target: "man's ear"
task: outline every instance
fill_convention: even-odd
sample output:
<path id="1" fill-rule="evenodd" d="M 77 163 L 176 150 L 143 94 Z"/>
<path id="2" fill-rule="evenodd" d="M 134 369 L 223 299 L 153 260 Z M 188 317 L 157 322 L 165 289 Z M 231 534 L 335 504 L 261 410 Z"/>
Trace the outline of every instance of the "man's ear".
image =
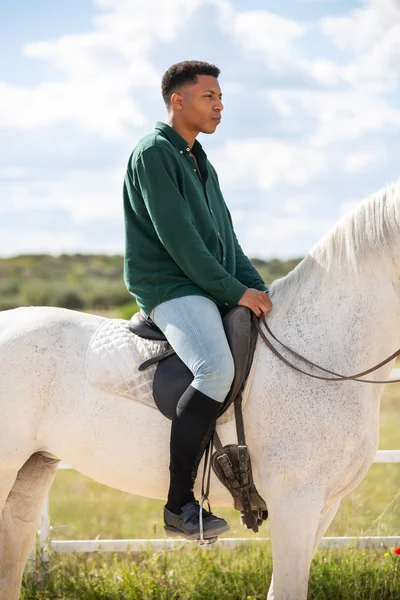
<path id="1" fill-rule="evenodd" d="M 181 93 L 177 92 L 176 92 L 172 94 L 171 99 L 171 105 L 174 109 L 178 110 L 182 110 L 183 106 L 183 97 Z"/>

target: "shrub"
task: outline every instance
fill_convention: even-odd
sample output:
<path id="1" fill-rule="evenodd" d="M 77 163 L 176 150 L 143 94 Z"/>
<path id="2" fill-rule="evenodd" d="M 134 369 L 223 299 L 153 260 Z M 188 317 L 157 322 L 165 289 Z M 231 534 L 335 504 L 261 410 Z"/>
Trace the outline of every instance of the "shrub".
<path id="1" fill-rule="evenodd" d="M 85 307 L 85 302 L 79 293 L 72 289 L 67 289 L 61 292 L 55 299 L 54 305 L 69 309 L 81 309 Z"/>

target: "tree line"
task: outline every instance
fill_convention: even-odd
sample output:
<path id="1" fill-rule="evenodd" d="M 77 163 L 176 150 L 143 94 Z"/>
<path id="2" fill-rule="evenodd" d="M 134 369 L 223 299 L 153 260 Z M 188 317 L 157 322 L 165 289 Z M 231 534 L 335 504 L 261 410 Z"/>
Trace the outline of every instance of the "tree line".
<path id="1" fill-rule="evenodd" d="M 44 306 L 57 306 L 71 309 L 88 310 L 120 308 L 129 305 L 131 313 L 134 299 L 125 286 L 123 279 L 123 256 L 119 255 L 110 256 L 106 255 L 78 254 L 71 255 L 63 254 L 56 256 L 44 254 L 39 255 L 23 255 L 7 258 L 0 258 L 0 311 L 23 306 L 39 305 Z M 300 262 L 301 258 L 286 260 L 275 259 L 267 260 L 252 258 L 252 262 L 257 269 L 267 285 L 276 279 L 284 276 Z"/>

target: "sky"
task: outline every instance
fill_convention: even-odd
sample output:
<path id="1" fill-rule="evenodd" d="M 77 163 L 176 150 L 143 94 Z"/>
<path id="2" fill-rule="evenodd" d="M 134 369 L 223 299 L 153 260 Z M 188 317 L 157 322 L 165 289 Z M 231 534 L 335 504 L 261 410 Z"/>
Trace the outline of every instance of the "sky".
<path id="1" fill-rule="evenodd" d="M 128 158 L 139 139 L 152 131 L 157 120 L 166 121 L 167 117 L 160 90 L 161 77 L 170 65 L 183 60 L 203 60 L 217 65 L 222 71 L 219 79 L 224 101 L 223 120 L 213 135 L 199 134 L 199 139 L 218 173 L 223 195 L 231 212 L 240 244 L 249 257 L 282 258 L 303 257 L 356 203 L 400 177 L 400 0 L 69 0 L 63 3 L 50 0 L 0 0 L 0 257 L 26 253 L 124 253 L 122 186 Z"/>

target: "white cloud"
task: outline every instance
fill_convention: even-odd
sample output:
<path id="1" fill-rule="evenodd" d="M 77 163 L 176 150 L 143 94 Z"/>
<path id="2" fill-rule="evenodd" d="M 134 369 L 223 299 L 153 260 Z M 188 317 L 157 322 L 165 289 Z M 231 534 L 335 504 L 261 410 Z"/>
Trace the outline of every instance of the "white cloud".
<path id="1" fill-rule="evenodd" d="M 400 34 L 400 6 L 397 0 L 367 0 L 364 5 L 345 16 L 322 19 L 321 30 L 342 50 L 350 52 L 352 60 L 340 68 L 343 79 L 353 85 L 357 85 L 360 89 L 384 92 L 394 90 L 399 80 L 400 48 L 399 44 Z"/>
<path id="2" fill-rule="evenodd" d="M 367 151 L 355 152 L 344 157 L 344 170 L 353 173 L 360 173 L 364 172 L 369 168 L 377 167 L 385 158 L 386 154 L 383 148 L 378 148 Z"/>
<path id="3" fill-rule="evenodd" d="M 275 139 L 259 139 L 255 138 L 229 142 L 211 154 L 216 157 L 212 162 L 216 167 L 222 185 L 228 190 L 243 189 L 247 186 L 261 190 L 269 190 L 281 184 L 297 187 L 304 187 L 324 172 L 327 167 L 319 150 L 303 146 L 301 142 L 297 143 L 286 142 Z"/>
<path id="4" fill-rule="evenodd" d="M 63 209 L 69 213 L 76 224 L 99 218 L 116 218 L 122 220 L 122 185 L 124 174 L 124 169 L 96 170 L 86 171 L 75 169 L 67 170 L 60 173 L 57 179 L 47 178 L 45 173 L 38 179 L 30 180 L 31 170 L 19 170 L 20 177 L 17 182 L 8 176 L 19 172 L 8 169 L 0 172 L 0 198 L 6 198 L 7 202 L 1 205 L 3 210 L 8 209 L 24 211 L 25 207 L 30 210 L 39 210 L 55 208 Z"/>
<path id="5" fill-rule="evenodd" d="M 262 58 L 270 69 L 279 72 L 282 68 L 292 70 L 294 65 L 293 59 L 299 54 L 295 42 L 307 32 L 307 26 L 264 10 L 236 12 L 230 8 L 228 2 L 220 2 L 220 23 L 223 30 L 231 34 L 246 52 L 256 54 Z"/>
<path id="6" fill-rule="evenodd" d="M 314 121 L 314 130 L 310 130 L 310 139 L 315 146 L 328 146 L 335 142 L 343 143 L 356 141 L 366 134 L 387 131 L 400 127 L 400 110 L 393 108 L 382 98 L 378 96 L 364 93 L 360 90 L 349 91 L 293 90 L 284 90 L 272 90 L 265 93 L 266 97 L 280 115 L 284 118 L 301 121 L 306 116 Z"/>
<path id="7" fill-rule="evenodd" d="M 354 196 L 373 190 L 398 176 L 396 156 L 399 152 L 400 111 L 393 99 L 398 91 L 400 64 L 400 6 L 397 0 L 369 0 L 342 16 L 326 17 L 316 24 L 301 22 L 263 10 L 237 9 L 227 0 L 97 0 L 90 31 L 32 43 L 27 40 L 22 53 L 31 60 L 47 62 L 56 74 L 36 85 L 22 86 L 0 80 L 0 157 L 5 166 L 0 172 L 0 204 L 2 227 L 0 253 L 18 251 L 18 244 L 29 250 L 61 249 L 122 249 L 122 180 L 129 152 L 139 137 L 151 131 L 156 118 L 163 120 L 160 81 L 163 70 L 173 61 L 199 58 L 221 65 L 228 129 L 221 129 L 223 137 L 201 140 L 219 174 L 222 188 L 235 220 L 243 247 L 251 256 L 300 255 L 318 240 L 352 203 Z M 21 241 L 6 229 L 17 213 L 23 215 L 27 210 L 39 216 Z M 47 213 L 63 221 L 63 229 L 54 233 L 41 215 Z M 328 43 L 323 55 L 313 38 L 316 33 Z M 107 234 L 107 221 L 114 233 Z M 103 236 L 94 234 L 102 226 Z M 338 54 L 328 51 L 333 44 Z"/>
<path id="8" fill-rule="evenodd" d="M 267 256 L 278 256 L 284 258 L 297 257 L 305 254 L 305 249 L 311 248 L 321 237 L 321 232 L 325 232 L 332 228 L 337 219 L 329 217 L 315 217 L 309 214 L 284 215 L 280 217 L 271 215 L 269 210 L 259 210 L 257 214 L 251 213 L 246 218 L 235 225 L 235 229 L 238 234 L 242 247 L 246 249 L 248 255 L 252 257 Z"/>
<path id="9" fill-rule="evenodd" d="M 5 228 L 0 222 L 1 250 L 1 256 L 12 256 L 18 254 L 41 253 L 51 253 L 56 255 L 63 253 L 92 253 L 121 254 L 124 248 L 123 243 L 123 229 L 109 221 L 98 221 L 92 224 L 88 222 L 83 226 L 78 226 L 74 223 L 63 223 L 64 214 L 59 215 L 59 226 L 53 228 L 52 223 L 43 222 L 33 226 L 31 221 L 25 225 L 22 233 L 20 223 L 24 223 L 25 211 L 14 213 L 13 217 L 18 220 L 19 235 L 15 236 L 15 231 Z M 101 233 L 95 230 L 101 227 Z"/>
<path id="10" fill-rule="evenodd" d="M 148 124 L 145 112 L 139 105 L 137 98 L 145 98 L 146 94 L 159 93 L 160 75 L 149 58 L 150 52 L 154 50 L 159 42 L 175 39 L 183 25 L 201 4 L 201 0 L 193 0 L 189 3 L 179 0 L 171 0 L 167 3 L 160 0 L 128 2 L 121 0 L 99 1 L 97 6 L 112 11 L 99 16 L 94 20 L 95 29 L 92 33 L 63 36 L 55 40 L 29 43 L 24 46 L 23 52 L 28 58 L 46 61 L 62 74 L 64 79 L 53 82 L 46 82 L 34 88 L 25 88 L 0 82 L 0 127 L 11 127 L 29 129 L 66 122 L 78 124 L 83 131 L 96 132 L 99 137 L 123 137 L 126 133 L 127 126 L 138 127 Z"/>
<path id="11" fill-rule="evenodd" d="M 397 27 L 400 19 L 400 7 L 396 0 L 366 0 L 363 6 L 354 10 L 349 14 L 345 16 L 339 16 L 324 18 L 321 22 L 321 27 L 323 31 L 329 35 L 337 46 L 342 49 L 350 49 L 357 53 L 369 51 L 384 41 L 382 33 L 389 33 L 392 29 Z"/>
<path id="12" fill-rule="evenodd" d="M 67 123 L 77 125 L 81 128 L 83 132 L 94 133 L 104 138 L 124 136 L 124 128 L 127 124 L 138 127 L 143 125 L 146 121 L 145 117 L 136 104 L 127 94 L 122 94 L 122 86 L 118 86 L 115 77 L 112 85 L 110 81 L 102 80 L 97 80 L 95 84 L 88 81 L 71 81 L 60 83 L 46 83 L 34 89 L 20 88 L 0 83 L 0 128 L 7 128 L 11 127 L 27 131 L 35 129 L 39 132 L 42 127 L 54 126 L 60 123 Z"/>

